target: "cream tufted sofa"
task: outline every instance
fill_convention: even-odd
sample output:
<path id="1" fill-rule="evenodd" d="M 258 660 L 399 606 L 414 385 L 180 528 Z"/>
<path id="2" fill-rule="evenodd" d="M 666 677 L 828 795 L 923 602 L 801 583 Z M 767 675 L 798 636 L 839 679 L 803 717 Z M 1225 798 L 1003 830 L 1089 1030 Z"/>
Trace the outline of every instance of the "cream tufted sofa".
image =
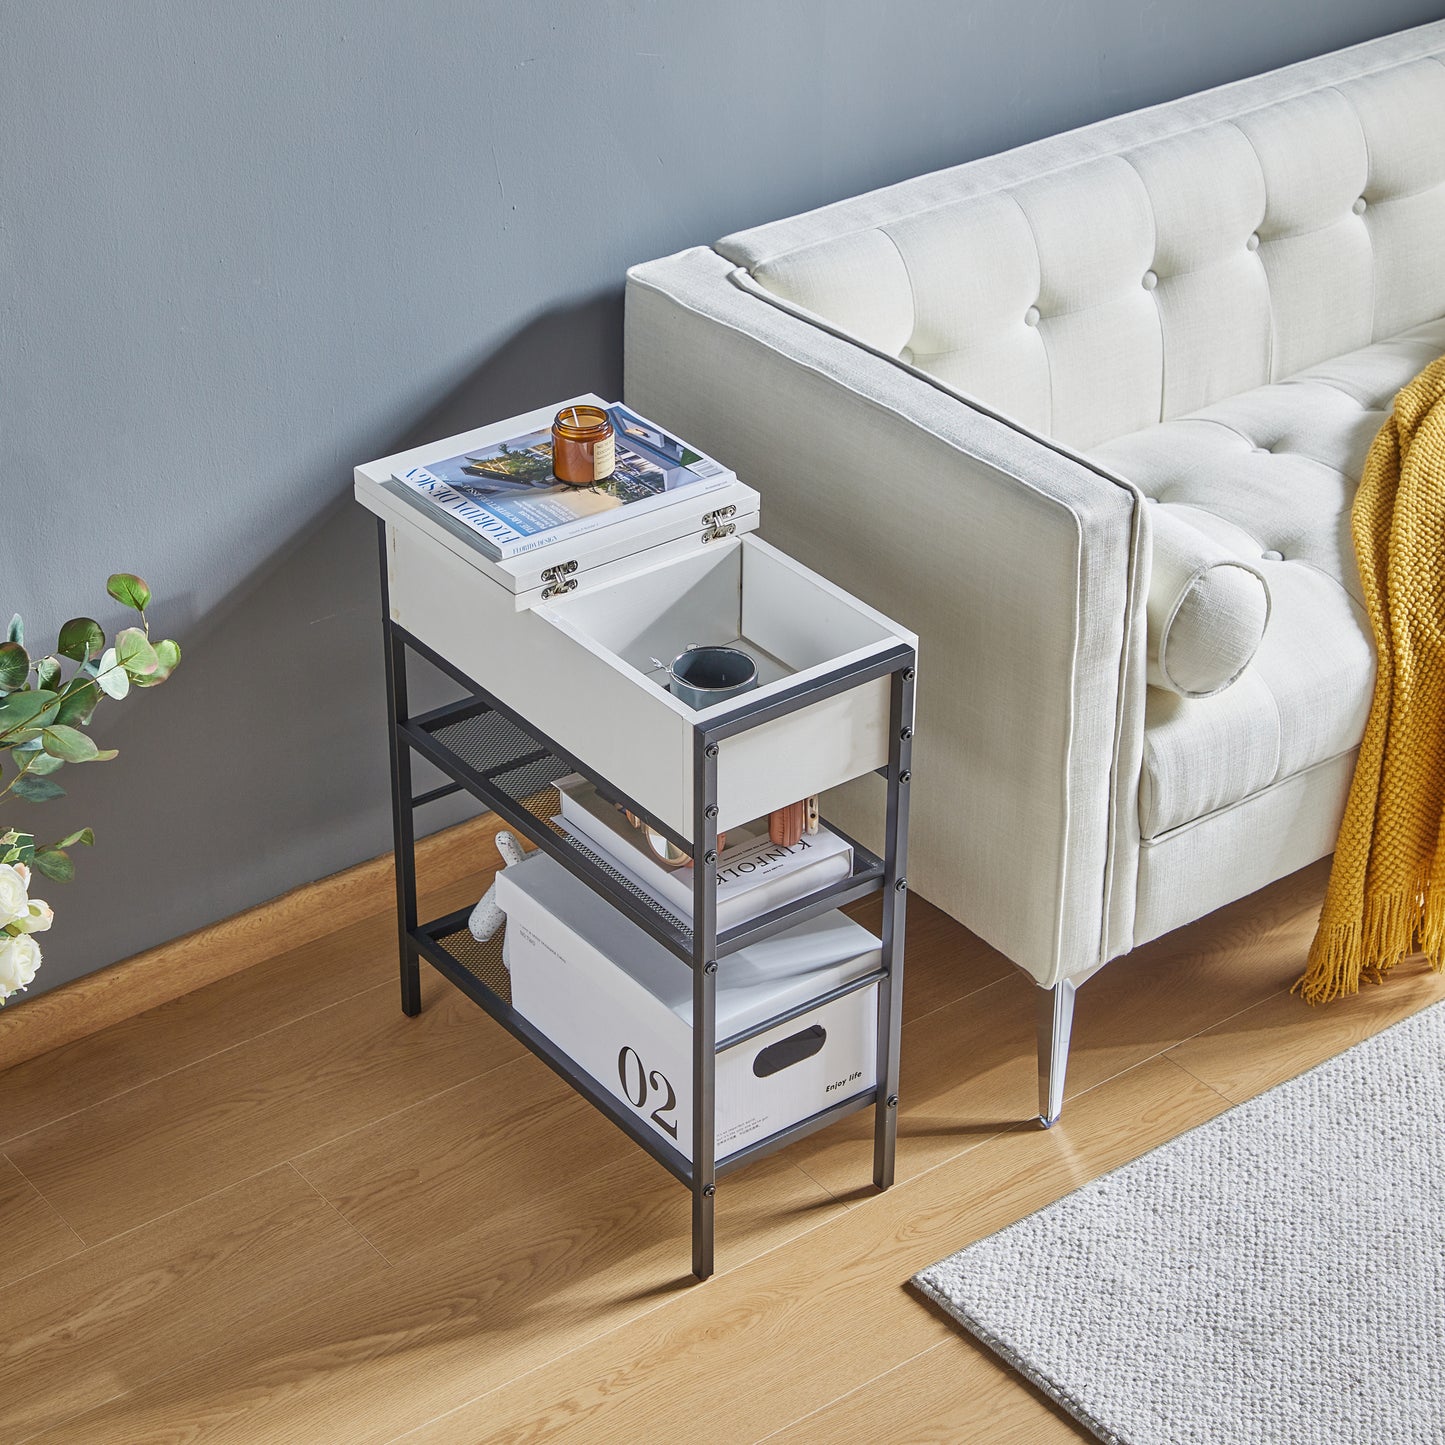
<path id="1" fill-rule="evenodd" d="M 627 282 L 627 399 L 724 458 L 763 491 L 766 534 L 922 635 L 911 881 L 928 897 L 1001 949 L 1040 984 L 1040 1116 L 1051 1124 L 1061 1107 L 1074 988 L 1107 960 L 1331 852 L 1370 698 L 1375 658 L 1350 544 L 1349 507 L 1367 449 L 1400 386 L 1445 349 L 1445 23 L 1438 23 L 882 190 L 635 268 Z"/>

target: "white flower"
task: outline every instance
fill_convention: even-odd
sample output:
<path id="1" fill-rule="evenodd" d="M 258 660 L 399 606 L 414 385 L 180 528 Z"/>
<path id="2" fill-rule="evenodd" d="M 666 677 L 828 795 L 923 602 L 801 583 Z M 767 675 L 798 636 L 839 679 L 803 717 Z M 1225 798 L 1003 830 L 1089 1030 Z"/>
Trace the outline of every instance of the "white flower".
<path id="1" fill-rule="evenodd" d="M 0 928 L 28 914 L 27 888 L 29 879 L 29 871 L 22 865 L 2 864 L 0 868 Z"/>
<path id="2" fill-rule="evenodd" d="M 53 924 L 53 909 L 42 899 L 29 899 L 28 915 L 14 920 L 14 925 L 23 934 L 31 934 L 48 930 Z"/>
<path id="3" fill-rule="evenodd" d="M 23 934 L 15 937 L 0 937 L 0 1001 L 25 988 L 32 982 L 41 963 L 41 952 L 34 939 L 27 935 Z"/>

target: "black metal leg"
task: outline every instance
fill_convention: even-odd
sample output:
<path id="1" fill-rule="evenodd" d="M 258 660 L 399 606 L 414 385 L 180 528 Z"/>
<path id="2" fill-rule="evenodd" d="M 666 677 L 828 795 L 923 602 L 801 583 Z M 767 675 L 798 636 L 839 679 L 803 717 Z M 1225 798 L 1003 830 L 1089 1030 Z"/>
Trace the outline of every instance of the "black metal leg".
<path id="1" fill-rule="evenodd" d="M 716 1054 L 716 953 L 717 767 L 718 746 L 700 730 L 694 730 L 694 820 L 693 1047 L 693 1123 L 692 1184 L 693 1272 L 700 1281 L 713 1273 L 716 1176 L 715 1141 L 716 1109 L 715 1078 Z"/>
<path id="2" fill-rule="evenodd" d="M 882 960 L 888 976 L 879 986 L 877 1051 L 878 1097 L 875 1114 L 874 1183 L 881 1190 L 890 1187 L 894 1179 L 899 1098 L 899 1069 L 905 921 L 907 844 L 916 667 L 912 661 L 892 674 L 884 890 L 882 909 Z"/>
<path id="3" fill-rule="evenodd" d="M 403 1014 L 415 1017 L 420 1011 L 420 960 L 412 935 L 418 923 L 416 888 L 410 747 L 402 739 L 399 725 L 408 719 L 405 642 L 391 622 L 389 597 L 386 523 L 378 518 L 389 747 L 391 769 L 401 1000 Z"/>

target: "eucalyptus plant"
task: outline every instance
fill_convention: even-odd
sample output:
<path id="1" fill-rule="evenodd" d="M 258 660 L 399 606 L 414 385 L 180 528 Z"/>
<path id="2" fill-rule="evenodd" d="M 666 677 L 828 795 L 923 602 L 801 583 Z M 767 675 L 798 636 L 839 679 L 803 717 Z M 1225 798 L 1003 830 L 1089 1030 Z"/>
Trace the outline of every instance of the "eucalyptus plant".
<path id="1" fill-rule="evenodd" d="M 116 573 L 107 580 L 110 597 L 139 614 L 139 625 L 122 628 L 110 641 L 98 621 L 88 617 L 73 618 L 61 627 L 54 649 L 36 658 L 27 649 L 22 617 L 15 615 L 0 646 L 0 806 L 19 800 L 36 805 L 65 795 L 55 775 L 67 766 L 112 760 L 118 750 L 99 748 L 86 731 L 102 699 L 124 700 L 132 687 L 154 687 L 168 680 L 180 662 L 180 647 L 171 639 L 152 641 L 146 611 L 152 598 L 148 585 L 134 574 Z M 31 934 L 50 926 L 49 905 L 28 897 L 31 868 L 54 881 L 71 881 L 75 871 L 69 848 L 94 844 L 93 831 L 86 826 L 54 842 L 38 844 L 33 830 L 12 827 L 0 833 L 0 1002 L 29 983 L 41 958 Z"/>

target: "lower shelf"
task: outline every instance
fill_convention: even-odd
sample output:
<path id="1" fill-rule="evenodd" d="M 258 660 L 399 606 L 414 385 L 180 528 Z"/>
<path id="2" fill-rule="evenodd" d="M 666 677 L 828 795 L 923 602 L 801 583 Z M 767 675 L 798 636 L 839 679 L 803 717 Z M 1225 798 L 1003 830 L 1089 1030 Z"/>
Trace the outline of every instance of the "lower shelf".
<path id="1" fill-rule="evenodd" d="M 658 1134 L 511 1006 L 510 976 L 502 960 L 503 930 L 486 942 L 477 941 L 468 929 L 469 908 L 420 926 L 410 937 L 422 957 L 498 1022 L 688 1188 L 693 1184 L 692 1161 Z M 714 1173 L 721 1176 L 877 1103 L 878 1089 L 872 1086 L 778 1132 L 717 1160 Z M 877 977 L 872 975 L 853 986 L 867 986 Z"/>

